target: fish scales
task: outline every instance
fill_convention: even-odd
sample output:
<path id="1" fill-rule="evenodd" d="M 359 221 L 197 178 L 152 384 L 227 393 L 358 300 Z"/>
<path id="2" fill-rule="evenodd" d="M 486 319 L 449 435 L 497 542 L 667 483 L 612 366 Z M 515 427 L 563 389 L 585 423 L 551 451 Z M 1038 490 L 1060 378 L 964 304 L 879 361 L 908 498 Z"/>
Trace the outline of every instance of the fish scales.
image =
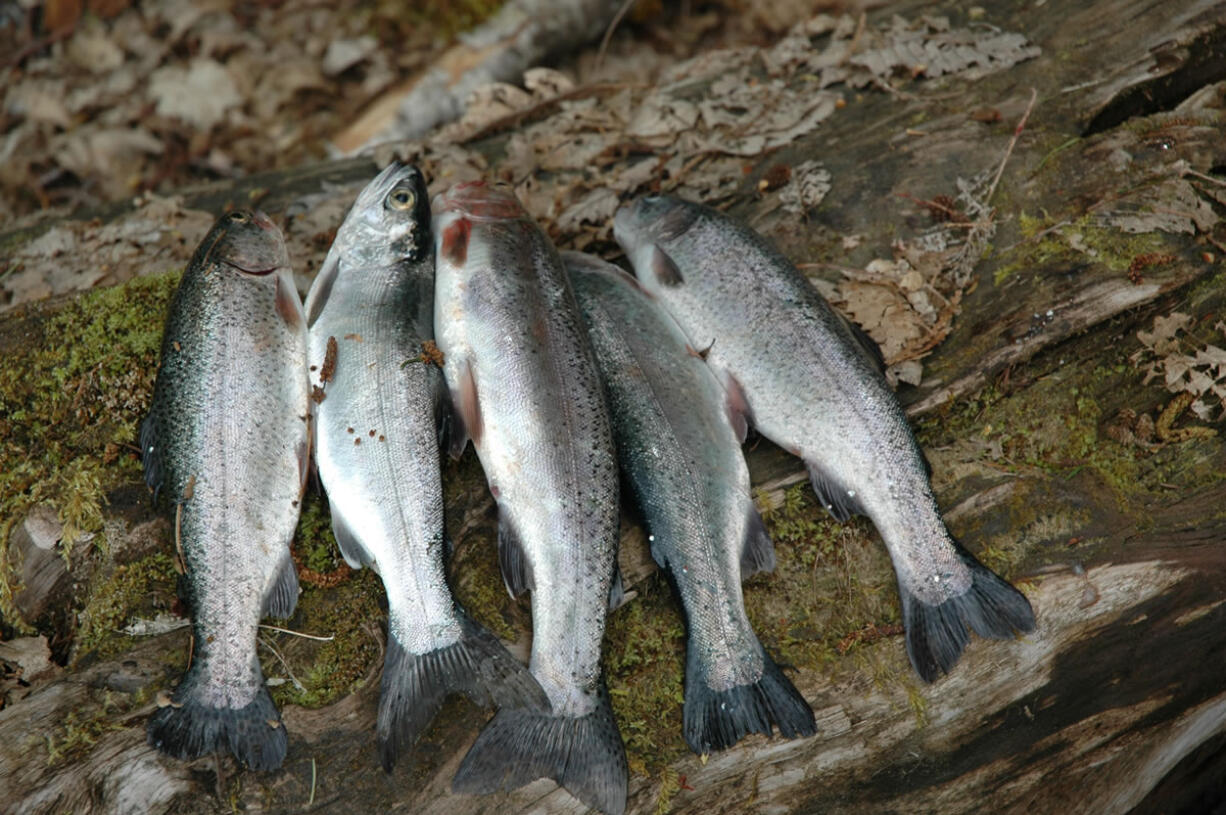
<path id="1" fill-rule="evenodd" d="M 253 769 L 275 769 L 286 752 L 286 733 L 263 681 L 256 648 L 258 622 L 265 610 L 278 617 L 291 615 L 299 589 L 288 545 L 296 526 L 308 452 L 305 322 L 280 231 L 262 214 L 237 210 L 221 218 L 204 240 L 186 270 L 168 315 L 150 413 L 142 426 L 141 443 L 148 484 L 175 503 L 193 620 L 194 644 L 191 667 L 167 704 L 153 714 L 148 727 L 150 743 L 176 757 L 191 758 L 226 747 Z"/>
<path id="2" fill-rule="evenodd" d="M 544 705 L 543 694 L 525 668 L 456 604 L 445 579 L 443 499 L 437 435 L 446 397 L 442 371 L 422 358 L 425 343 L 433 339 L 434 258 L 425 181 L 415 167 L 393 163 L 362 189 L 340 229 L 307 299 L 311 364 L 323 395 L 315 406 L 316 460 L 329 500 L 333 527 L 344 555 L 352 566 L 370 565 L 379 572 L 387 592 L 389 633 L 377 727 L 381 760 L 389 770 L 402 750 L 415 743 L 450 691 L 464 692 L 480 704 Z M 330 344 L 335 348 L 332 366 L 325 365 Z"/>
<path id="3" fill-rule="evenodd" d="M 841 521 L 857 512 L 870 516 L 887 546 L 898 578 L 910 658 L 920 676 L 929 681 L 952 668 L 968 641 L 967 627 L 983 636 L 1004 637 L 1033 629 L 1033 613 L 1024 597 L 977 561 L 949 537 L 931 490 L 924 461 L 900 407 L 875 362 L 876 348 L 837 314 L 785 257 L 757 233 L 710 208 L 668 197 L 648 197 L 620 210 L 615 218 L 615 235 L 630 256 L 642 285 L 660 298 L 695 347 L 708 349 L 707 360 L 756 427 L 771 440 L 805 460 L 820 501 Z"/>
<path id="4" fill-rule="evenodd" d="M 627 783 L 624 753 L 600 675 L 600 648 L 614 574 L 618 532 L 618 485 L 615 455 L 602 388 L 578 311 L 556 250 L 511 193 L 479 183 L 460 185 L 436 199 L 438 257 L 435 326 L 447 380 L 465 434 L 474 442 L 500 513 L 499 547 L 504 577 L 512 594 L 531 589 L 533 636 L 530 667 L 549 699 L 551 715 L 519 711 L 501 711 L 484 731 L 458 770 L 454 785 L 460 791 L 483 792 L 516 787 L 542 776 L 552 777 L 588 805 L 616 814 L 624 810 Z M 462 451 L 464 435 L 452 449 Z"/>
<path id="5" fill-rule="evenodd" d="M 774 567 L 773 549 L 751 497 L 749 475 L 736 434 L 725 412 L 726 395 L 716 378 L 668 315 L 622 270 L 591 256 L 565 251 L 563 257 L 582 311 L 607 391 L 621 468 L 641 510 L 654 559 L 671 573 L 685 609 L 688 627 L 684 729 L 688 744 L 699 754 L 729 747 L 750 731 L 771 735 L 773 722 L 788 738 L 815 733 L 814 716 L 805 701 L 765 652 L 746 617 L 740 583 L 745 576 Z"/>

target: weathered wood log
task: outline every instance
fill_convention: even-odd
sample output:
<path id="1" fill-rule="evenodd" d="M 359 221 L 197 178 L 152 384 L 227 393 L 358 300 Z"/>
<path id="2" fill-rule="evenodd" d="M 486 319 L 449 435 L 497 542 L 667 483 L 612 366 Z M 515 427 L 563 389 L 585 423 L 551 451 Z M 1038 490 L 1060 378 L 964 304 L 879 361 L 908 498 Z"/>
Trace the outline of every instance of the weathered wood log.
<path id="1" fill-rule="evenodd" d="M 649 722 L 626 699 L 657 694 L 669 675 L 680 689 L 675 616 L 634 528 L 624 538 L 622 569 L 641 594 L 610 621 L 610 680 L 636 764 L 629 807 L 632 812 L 1130 811 L 1209 802 L 1222 791 L 1226 697 L 1219 656 L 1226 651 L 1226 445 L 1181 414 L 1188 401 L 1148 378 L 1146 368 L 1221 345 L 1222 182 L 1226 9 L 1214 3 L 1103 0 L 1068 4 L 1059 13 L 986 1 L 986 16 L 1027 34 L 1044 55 L 971 84 L 953 77 L 940 88 L 893 96 L 867 94 L 802 142 L 755 161 L 733 210 L 753 222 L 773 204 L 754 195 L 772 167 L 820 157 L 831 173 L 831 191 L 803 229 L 790 224 L 771 232 L 793 258 L 862 266 L 876 248 L 928 225 L 931 208 L 914 203 L 957 194 L 955 179 L 998 167 L 1034 87 L 1039 100 L 1005 167 L 995 207 L 993 247 L 964 296 L 948 337 L 927 357 L 924 382 L 899 391 L 934 467 L 934 485 L 952 530 L 969 548 L 1022 584 L 1038 612 L 1039 630 L 1016 642 L 975 641 L 951 675 L 925 687 L 910 674 L 894 625 L 892 574 L 867 522 L 838 526 L 816 516 L 798 462 L 763 441 L 749 451 L 751 470 L 779 547 L 779 574 L 751 580 L 746 594 L 766 647 L 797 663 L 794 679 L 818 715 L 819 735 L 791 742 L 754 737 L 704 761 L 663 740 L 679 721 Z M 449 779 L 488 714 L 462 701 L 449 702 L 413 756 L 388 776 L 378 767 L 373 738 L 381 623 L 364 574 L 337 589 L 351 616 L 370 614 L 357 672 L 325 707 L 283 704 L 291 751 L 281 772 L 243 773 L 225 756 L 184 763 L 161 757 L 143 743 L 144 717 L 183 668 L 189 639 L 182 629 L 134 641 L 100 638 L 97 650 L 77 648 L 61 674 L 0 687 L 0 809 L 6 812 L 212 812 L 234 808 L 280 811 L 579 812 L 582 807 L 548 780 L 505 795 L 476 798 L 449 794 Z M 451 569 L 461 600 L 489 616 L 509 640 L 525 636 L 525 609 L 497 598 L 493 508 L 471 455 L 447 469 L 449 534 L 458 547 Z M 355 160 L 186 194 L 187 208 L 214 208 L 265 187 L 274 211 L 324 185 L 365 180 L 371 162 Z M 155 516 L 133 465 L 121 459 L 107 475 L 106 539 L 120 551 L 148 550 L 127 540 Z M 76 300 L 11 312 L 0 321 L 0 352 L 18 360 L 48 339 L 54 317 Z M 269 676 L 314 687 L 292 671 L 321 665 L 319 645 L 278 636 L 264 656 Z M 92 575 L 72 601 L 98 620 L 100 581 L 139 561 L 79 550 L 72 568 Z M 1173 310 L 1190 316 L 1164 353 L 1136 337 Z M 631 636 L 665 639 L 657 650 L 630 665 Z M 321 635 L 319 620 L 304 613 L 290 625 Z M 658 628 L 629 621 L 644 606 Z M 321 225 L 297 234 L 305 253 Z M 863 236 L 845 261 L 841 238 Z M 123 408 L 122 420 L 134 425 L 142 405 Z M 169 611 L 153 603 L 140 617 Z"/>

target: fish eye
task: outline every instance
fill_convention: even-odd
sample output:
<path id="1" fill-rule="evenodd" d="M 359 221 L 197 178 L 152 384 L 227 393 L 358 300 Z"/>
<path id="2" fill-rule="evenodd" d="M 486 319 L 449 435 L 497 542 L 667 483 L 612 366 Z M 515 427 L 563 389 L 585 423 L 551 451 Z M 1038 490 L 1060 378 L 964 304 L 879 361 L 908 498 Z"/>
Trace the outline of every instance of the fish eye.
<path id="1" fill-rule="evenodd" d="M 248 221 L 248 216 L 243 211 L 236 210 L 228 213 L 227 218 L 231 221 L 237 223 L 244 223 Z"/>
<path id="2" fill-rule="evenodd" d="M 400 210 L 406 210 L 412 208 L 416 201 L 416 197 L 411 190 L 404 188 L 396 188 L 387 196 L 386 203 L 389 208 Z"/>

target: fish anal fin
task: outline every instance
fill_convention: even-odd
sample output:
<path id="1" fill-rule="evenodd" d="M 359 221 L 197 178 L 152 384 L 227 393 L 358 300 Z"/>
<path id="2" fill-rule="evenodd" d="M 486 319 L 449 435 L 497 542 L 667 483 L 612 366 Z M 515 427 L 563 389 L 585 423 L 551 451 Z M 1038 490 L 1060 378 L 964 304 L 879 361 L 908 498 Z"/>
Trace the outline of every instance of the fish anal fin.
<path id="1" fill-rule="evenodd" d="M 361 543 L 359 539 L 343 516 L 338 511 L 334 504 L 331 508 L 332 529 L 339 548 L 347 564 L 352 568 L 357 569 L 374 564 L 374 559 Z"/>
<path id="2" fill-rule="evenodd" d="M 839 522 L 847 521 L 852 515 L 865 514 L 855 491 L 844 486 L 834 477 L 823 470 L 815 463 L 806 462 L 812 486 L 823 507 Z"/>
<path id="3" fill-rule="evenodd" d="M 267 616 L 284 619 L 293 616 L 299 592 L 299 585 L 296 572 L 296 568 L 291 555 L 287 550 L 284 558 L 279 567 L 278 573 L 265 598 L 263 612 Z"/>
<path id="4" fill-rule="evenodd" d="M 652 254 L 651 265 L 653 273 L 662 285 L 668 287 L 675 287 L 682 284 L 684 280 L 679 269 L 671 257 L 658 246 L 654 246 Z"/>
<path id="5" fill-rule="evenodd" d="M 513 598 L 533 589 L 531 565 L 527 559 L 521 542 L 508 516 L 500 508 L 498 536 L 498 554 L 500 567 L 506 588 Z"/>
<path id="6" fill-rule="evenodd" d="M 753 501 L 748 501 L 748 519 L 741 557 L 741 576 L 743 580 L 756 573 L 774 571 L 776 560 L 772 541 L 761 517 Z"/>

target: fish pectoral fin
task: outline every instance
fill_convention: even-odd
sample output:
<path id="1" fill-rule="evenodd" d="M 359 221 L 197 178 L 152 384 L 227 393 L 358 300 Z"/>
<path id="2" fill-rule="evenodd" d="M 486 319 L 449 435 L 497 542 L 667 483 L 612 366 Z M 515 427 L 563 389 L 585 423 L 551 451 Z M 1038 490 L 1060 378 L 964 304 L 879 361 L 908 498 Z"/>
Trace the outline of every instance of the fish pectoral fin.
<path id="1" fill-rule="evenodd" d="M 285 324 L 300 331 L 305 331 L 305 319 L 300 298 L 288 276 L 278 273 L 276 277 L 275 287 L 275 310 Z"/>
<path id="2" fill-rule="evenodd" d="M 668 287 L 675 287 L 681 285 L 684 281 L 680 271 L 673 259 L 658 246 L 653 246 L 651 264 L 652 272 L 662 285 Z"/>
<path id="3" fill-rule="evenodd" d="M 299 590 L 296 568 L 288 548 L 279 567 L 277 575 L 264 599 L 263 608 L 263 615 L 283 619 L 292 616 L 296 607 Z"/>
<path id="4" fill-rule="evenodd" d="M 835 478 L 821 469 L 817 464 L 806 461 L 806 465 L 814 491 L 822 505 L 839 523 L 848 520 L 852 515 L 865 514 L 863 508 L 854 491 L 845 487 Z"/>
<path id="5" fill-rule="evenodd" d="M 339 548 L 347 564 L 354 569 L 359 569 L 365 566 L 374 566 L 374 558 L 365 548 L 335 505 L 331 505 L 332 529 Z"/>
<path id="6" fill-rule="evenodd" d="M 451 391 L 452 406 L 449 431 L 449 452 L 453 459 L 459 459 L 470 438 L 475 446 L 479 444 L 483 431 L 478 392 L 474 374 L 467 360 L 461 360 L 459 364 L 458 388 Z"/>
<path id="7" fill-rule="evenodd" d="M 726 374 L 724 378 L 725 390 L 725 409 L 727 417 L 736 435 L 738 442 L 743 443 L 747 437 L 750 424 L 752 423 L 752 414 L 742 386 L 731 374 Z"/>
<path id="8" fill-rule="evenodd" d="M 335 245 L 329 252 L 320 268 L 308 293 L 306 305 L 306 319 L 308 328 L 314 324 L 328 301 L 339 270 L 339 260 L 340 254 Z"/>
<path id="9" fill-rule="evenodd" d="M 522 544 L 509 518 L 500 506 L 499 513 L 498 548 L 499 562 L 505 585 L 512 597 L 516 597 L 534 588 L 531 566 L 525 555 Z"/>
<path id="10" fill-rule="evenodd" d="M 772 541 L 759 513 L 752 501 L 748 501 L 748 521 L 741 556 L 741 574 L 742 580 L 756 573 L 774 571 L 776 560 Z"/>

